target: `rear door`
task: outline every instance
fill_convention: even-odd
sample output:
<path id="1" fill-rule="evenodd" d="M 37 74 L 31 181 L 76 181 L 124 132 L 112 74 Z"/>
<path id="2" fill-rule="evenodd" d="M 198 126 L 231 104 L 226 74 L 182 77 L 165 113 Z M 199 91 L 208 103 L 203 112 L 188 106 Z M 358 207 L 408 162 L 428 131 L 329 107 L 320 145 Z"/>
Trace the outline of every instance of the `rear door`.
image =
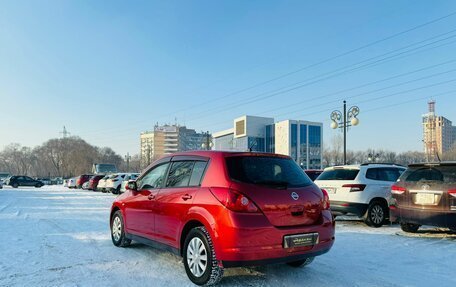
<path id="1" fill-rule="evenodd" d="M 376 197 L 380 197 L 385 198 L 389 202 L 391 195 L 391 187 L 397 180 L 405 169 L 394 167 L 375 167 L 371 168 L 367 168 L 365 176 L 366 180 L 366 193 L 369 192 L 369 200 Z"/>
<path id="2" fill-rule="evenodd" d="M 200 187 L 201 180 L 207 165 L 207 161 L 203 160 L 191 160 L 191 157 L 176 157 L 173 161 L 168 174 L 165 185 L 160 191 L 157 197 L 157 212 L 155 221 L 157 240 L 163 243 L 179 248 L 180 229 L 181 231 L 187 214 Z"/>
<path id="3" fill-rule="evenodd" d="M 30 177 L 26 176 L 23 177 L 23 183 L 24 181 L 23 185 L 26 186 L 33 186 L 38 182 L 36 181 Z"/>

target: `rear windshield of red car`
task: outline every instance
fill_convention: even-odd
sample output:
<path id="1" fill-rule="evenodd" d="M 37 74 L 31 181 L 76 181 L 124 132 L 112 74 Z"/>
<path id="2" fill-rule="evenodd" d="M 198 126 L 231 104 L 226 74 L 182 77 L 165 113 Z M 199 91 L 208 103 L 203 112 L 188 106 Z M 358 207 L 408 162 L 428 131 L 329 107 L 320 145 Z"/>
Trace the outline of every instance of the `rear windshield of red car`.
<path id="1" fill-rule="evenodd" d="M 328 169 L 330 170 L 326 170 L 316 179 L 319 180 L 354 180 L 357 176 L 360 170 L 356 169 Z"/>
<path id="2" fill-rule="evenodd" d="M 401 176 L 400 181 L 411 182 L 409 183 L 418 182 L 429 181 L 445 183 L 449 183 L 456 184 L 456 166 L 425 166 L 419 167 L 420 166 L 416 167 L 410 168 Z"/>
<path id="3" fill-rule="evenodd" d="M 312 184 L 312 182 L 304 172 L 292 159 L 279 157 L 257 156 L 235 156 L 231 157 L 227 157 L 226 162 L 229 175 L 232 180 L 240 182 L 276 187 L 283 187 L 290 188 L 307 186 Z"/>

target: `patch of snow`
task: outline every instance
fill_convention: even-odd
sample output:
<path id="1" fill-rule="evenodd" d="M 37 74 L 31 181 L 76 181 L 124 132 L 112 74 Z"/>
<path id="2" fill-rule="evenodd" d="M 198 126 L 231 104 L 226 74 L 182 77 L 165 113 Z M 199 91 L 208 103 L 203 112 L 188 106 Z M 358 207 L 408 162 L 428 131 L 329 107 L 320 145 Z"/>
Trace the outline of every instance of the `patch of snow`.
<path id="1" fill-rule="evenodd" d="M 57 186 L 45 187 L 39 189 L 31 188 L 12 189 L 6 186 L 0 192 L 0 286 L 193 286 L 186 274 L 180 257 L 136 243 L 128 248 L 118 248 L 113 245 L 110 238 L 108 218 L 113 195 L 89 191 L 73 190 Z M 312 264 L 304 268 L 292 268 L 286 265 L 277 265 L 227 269 L 220 285 L 225 286 L 434 286 L 456 286 L 456 277 L 453 270 L 456 265 L 456 242 L 452 234 L 445 230 L 428 228 L 416 235 L 404 234 L 396 224 L 379 228 L 371 228 L 356 219 L 337 220 L 336 241 L 330 252 L 317 258 Z"/>

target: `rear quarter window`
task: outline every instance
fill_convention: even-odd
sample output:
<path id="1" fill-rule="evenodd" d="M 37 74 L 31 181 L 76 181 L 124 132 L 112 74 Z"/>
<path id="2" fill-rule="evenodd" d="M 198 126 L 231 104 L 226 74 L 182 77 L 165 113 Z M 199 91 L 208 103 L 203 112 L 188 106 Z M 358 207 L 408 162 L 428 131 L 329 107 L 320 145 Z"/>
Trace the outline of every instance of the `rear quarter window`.
<path id="1" fill-rule="evenodd" d="M 399 178 L 403 171 L 402 169 L 396 168 L 368 168 L 366 172 L 366 178 L 368 179 L 382 181 L 395 182 Z"/>
<path id="2" fill-rule="evenodd" d="M 357 176 L 359 172 L 359 169 L 331 169 L 323 172 L 317 179 L 318 180 L 354 180 Z"/>

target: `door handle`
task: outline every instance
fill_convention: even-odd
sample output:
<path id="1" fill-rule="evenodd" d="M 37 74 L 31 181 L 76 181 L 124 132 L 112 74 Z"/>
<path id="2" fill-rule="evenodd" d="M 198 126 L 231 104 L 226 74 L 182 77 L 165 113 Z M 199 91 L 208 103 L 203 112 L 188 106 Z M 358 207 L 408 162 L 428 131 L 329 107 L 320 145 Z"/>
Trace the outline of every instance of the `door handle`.
<path id="1" fill-rule="evenodd" d="M 192 196 L 188 194 L 186 194 L 182 196 L 183 201 L 184 200 L 187 200 L 192 198 Z"/>
<path id="2" fill-rule="evenodd" d="M 151 194 L 151 195 L 148 196 L 148 199 L 151 200 L 155 199 L 156 196 Z"/>

